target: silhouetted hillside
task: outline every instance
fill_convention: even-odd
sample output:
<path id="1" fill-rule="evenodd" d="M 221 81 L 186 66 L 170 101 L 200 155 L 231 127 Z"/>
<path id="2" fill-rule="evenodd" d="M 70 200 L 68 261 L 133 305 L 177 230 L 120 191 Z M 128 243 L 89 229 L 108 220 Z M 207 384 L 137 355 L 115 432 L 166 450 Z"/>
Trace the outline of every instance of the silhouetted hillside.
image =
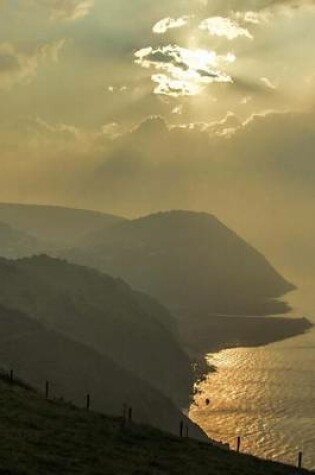
<path id="1" fill-rule="evenodd" d="M 0 429 L 0 473 L 4 475 L 32 475 L 36 474 L 55 475 L 101 475 L 158 475 L 162 474 L 185 475 L 291 475 L 297 472 L 293 467 L 265 461 L 246 455 L 224 450 L 210 443 L 199 442 L 189 439 L 175 437 L 147 426 L 132 424 L 123 425 L 121 418 L 110 417 L 78 409 L 68 404 L 44 400 L 40 395 L 0 378 L 0 418 L 2 422 Z M 299 470 L 300 475 L 308 475 L 309 471 Z"/>
<path id="2" fill-rule="evenodd" d="M 132 286 L 155 297 L 179 316 L 204 312 L 235 314 L 255 314 L 282 313 L 287 310 L 287 305 L 276 300 L 294 288 L 270 265 L 266 258 L 221 223 L 213 215 L 183 211 L 174 211 L 152 215 L 132 221 L 124 222 L 114 226 L 101 233 L 94 233 L 85 248 L 75 249 L 67 254 L 68 259 L 89 265 L 123 278 Z"/>
<path id="3" fill-rule="evenodd" d="M 87 395 L 90 394 L 92 409 L 115 415 L 122 415 L 124 404 L 132 407 L 134 420 L 140 422 L 150 424 L 173 433 L 178 433 L 180 420 L 184 420 L 193 436 L 205 438 L 202 431 L 185 417 L 167 397 L 134 374 L 124 369 L 108 357 L 79 342 L 50 330 L 33 319 L 22 313 L 15 310 L 8 310 L 0 305 L 0 368 L 8 373 L 13 369 L 14 375 L 23 379 L 43 393 L 45 389 L 45 382 L 50 381 L 50 394 L 54 397 L 61 397 L 85 408 Z"/>
<path id="4" fill-rule="evenodd" d="M 145 313 L 157 319 L 171 331 L 176 331 L 176 323 L 165 308 L 168 307 L 176 317 L 180 317 L 181 336 L 187 348 L 196 347 L 204 334 L 207 339 L 209 350 L 231 344 L 258 344 L 262 341 L 284 338 L 288 335 L 302 333 L 310 324 L 304 321 L 261 321 L 257 319 L 251 323 L 246 319 L 238 319 L 238 324 L 230 324 L 229 320 L 216 315 L 260 315 L 285 313 L 289 307 L 278 299 L 294 287 L 279 275 L 263 256 L 221 223 L 213 216 L 203 213 L 179 211 L 160 213 L 131 221 L 99 213 L 54 207 L 0 204 L 0 214 L 20 229 L 24 228 L 29 232 L 19 231 L 5 224 L 0 227 L 0 254 L 9 257 L 27 256 L 43 252 L 53 255 L 59 254 L 74 262 L 81 263 L 123 278 L 135 289 L 143 292 L 132 293 L 132 297 Z M 144 375 L 142 367 L 146 359 L 141 352 L 137 361 L 125 349 L 127 334 L 121 341 L 117 331 L 113 340 L 107 331 L 109 353 L 114 352 L 119 361 L 138 371 L 140 366 L 140 376 L 160 382 L 159 369 L 155 371 L 147 369 Z M 64 274 L 61 278 L 58 272 L 52 280 L 61 284 L 54 289 L 54 304 L 47 304 L 44 314 L 54 312 L 63 316 L 69 303 L 63 302 Z M 84 323 L 69 325 L 66 318 L 62 325 L 63 331 L 76 333 L 77 338 L 85 338 Z M 39 281 L 47 278 L 44 261 L 36 267 Z M 87 308 L 80 299 L 70 297 L 77 302 L 76 314 L 81 312 L 81 306 L 87 313 Z M 136 344 L 141 348 L 142 344 L 150 346 L 143 329 L 141 346 L 137 337 Z M 101 337 L 93 335 L 92 339 L 97 349 Z M 111 306 L 111 292 L 108 288 L 107 311 Z M 131 290 L 120 281 L 118 285 L 130 294 Z M 59 251 L 64 246 L 73 248 L 68 251 Z M 31 233 L 41 236 L 42 240 L 32 237 Z M 27 310 L 35 310 L 28 301 Z M 159 300 L 165 307 L 152 298 L 149 294 Z M 123 313 L 128 313 L 127 304 Z M 167 386 L 176 386 L 169 381 Z M 117 355 L 113 347 L 121 353 Z M 121 344 L 116 345 L 117 338 Z M 70 282 L 73 276 L 68 276 Z"/>
<path id="5" fill-rule="evenodd" d="M 112 278 L 99 272 L 45 256 L 39 256 L 15 261 L 0 259 L 0 304 L 19 310 L 44 323 L 48 327 L 93 348 L 103 355 L 108 356 L 119 365 L 134 373 L 170 397 L 179 404 L 186 402 L 192 386 L 192 377 L 189 359 L 181 348 L 174 330 L 174 321 L 167 311 L 153 300 L 134 292 L 121 280 Z"/>
<path id="6" fill-rule="evenodd" d="M 0 222 L 4 222 L 17 229 L 48 243 L 53 244 L 60 248 L 67 247 L 75 242 L 77 243 L 89 233 L 100 229 L 104 229 L 108 226 L 124 221 L 124 218 L 119 217 L 99 212 L 54 206 L 12 204 L 0 203 Z"/>

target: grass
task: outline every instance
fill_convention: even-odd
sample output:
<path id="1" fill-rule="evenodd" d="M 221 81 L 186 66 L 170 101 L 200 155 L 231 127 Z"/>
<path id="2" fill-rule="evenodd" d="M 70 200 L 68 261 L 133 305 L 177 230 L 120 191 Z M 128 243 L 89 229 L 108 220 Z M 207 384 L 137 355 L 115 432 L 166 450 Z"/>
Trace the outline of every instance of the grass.
<path id="1" fill-rule="evenodd" d="M 253 457 L 226 451 L 212 445 L 188 439 L 180 439 L 155 429 L 130 423 L 124 426 L 122 418 L 111 417 L 77 408 L 70 404 L 60 401 L 47 401 L 43 397 L 21 382 L 12 384 L 8 378 L 0 378 L 0 474 L 11 475 L 170 475 L 289 475 L 311 473 L 304 470 L 298 471 L 294 468 L 279 464 L 263 461 Z"/>

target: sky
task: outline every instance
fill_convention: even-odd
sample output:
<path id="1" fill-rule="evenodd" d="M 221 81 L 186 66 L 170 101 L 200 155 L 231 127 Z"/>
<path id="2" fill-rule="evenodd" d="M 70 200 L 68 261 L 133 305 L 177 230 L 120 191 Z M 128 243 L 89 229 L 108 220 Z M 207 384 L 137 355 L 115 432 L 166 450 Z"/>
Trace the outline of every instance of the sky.
<path id="1" fill-rule="evenodd" d="M 166 209 L 192 209 L 213 213 L 273 259 L 280 268 L 294 278 L 296 272 L 311 273 L 315 264 L 314 182 L 315 174 L 315 2 L 310 0 L 283 1 L 261 0 L 114 0 L 0 0 L 0 134 L 1 152 L 0 201 L 66 205 L 100 210 L 132 217 Z"/>

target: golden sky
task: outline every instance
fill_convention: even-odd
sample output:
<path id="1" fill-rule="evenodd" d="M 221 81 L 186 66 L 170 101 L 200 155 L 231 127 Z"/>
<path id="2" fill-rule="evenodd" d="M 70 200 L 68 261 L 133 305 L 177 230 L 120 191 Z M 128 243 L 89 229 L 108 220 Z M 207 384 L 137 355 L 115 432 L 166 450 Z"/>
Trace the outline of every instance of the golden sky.
<path id="1" fill-rule="evenodd" d="M 290 241 L 290 254 L 302 235 L 311 241 L 315 228 L 311 217 L 315 209 L 315 120 L 314 97 L 315 75 L 315 2 L 310 0 L 284 1 L 254 0 L 0 0 L 0 134 L 1 152 L 0 201 L 58 204 L 98 209 L 131 216 L 168 208 L 187 208 L 213 212 L 262 248 L 280 256 L 284 238 Z"/>

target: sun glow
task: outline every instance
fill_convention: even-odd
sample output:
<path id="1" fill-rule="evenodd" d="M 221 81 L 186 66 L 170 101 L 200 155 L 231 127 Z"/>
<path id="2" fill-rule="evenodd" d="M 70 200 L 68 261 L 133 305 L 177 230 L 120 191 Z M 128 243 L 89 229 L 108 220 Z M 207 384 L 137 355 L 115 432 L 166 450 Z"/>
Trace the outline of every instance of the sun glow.
<path id="1" fill-rule="evenodd" d="M 195 95 L 201 92 L 207 84 L 218 82 L 233 82 L 230 75 L 221 69 L 225 66 L 230 65 L 236 61 L 236 56 L 231 53 L 224 55 L 218 55 L 215 51 L 203 49 L 193 49 L 183 48 L 176 45 L 169 45 L 154 49 L 151 47 L 141 49 L 134 54 L 136 58 L 135 62 L 144 68 L 159 71 L 151 76 L 152 81 L 157 85 L 154 90 L 154 94 L 162 94 L 176 96 Z"/>

